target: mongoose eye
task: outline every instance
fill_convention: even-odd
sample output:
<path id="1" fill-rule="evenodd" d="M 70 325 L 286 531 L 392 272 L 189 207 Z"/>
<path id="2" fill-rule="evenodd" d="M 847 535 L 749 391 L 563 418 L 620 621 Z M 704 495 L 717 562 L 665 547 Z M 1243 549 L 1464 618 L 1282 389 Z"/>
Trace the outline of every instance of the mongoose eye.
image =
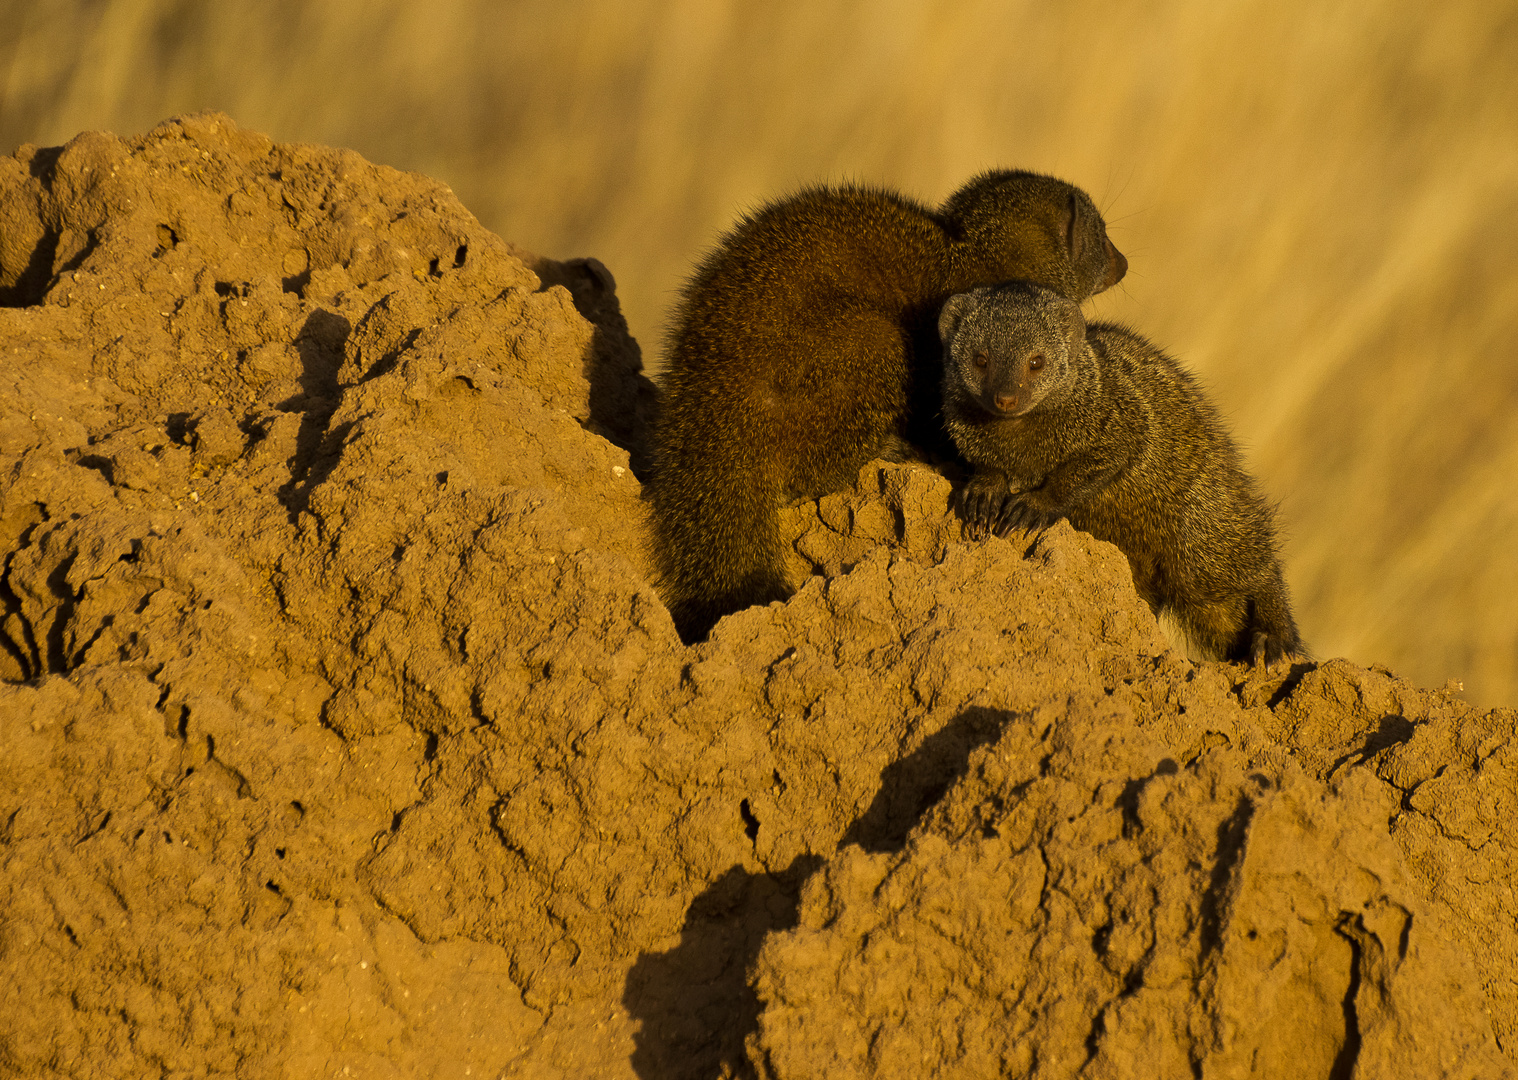
<path id="1" fill-rule="evenodd" d="M 1036 354 L 1029 360 L 1029 371 L 1040 371 L 1044 366 L 1046 361 L 1043 354 Z"/>
<path id="2" fill-rule="evenodd" d="M 989 361 L 989 353 L 982 351 L 975 354 L 973 359 L 976 366 L 982 369 L 987 368 Z"/>

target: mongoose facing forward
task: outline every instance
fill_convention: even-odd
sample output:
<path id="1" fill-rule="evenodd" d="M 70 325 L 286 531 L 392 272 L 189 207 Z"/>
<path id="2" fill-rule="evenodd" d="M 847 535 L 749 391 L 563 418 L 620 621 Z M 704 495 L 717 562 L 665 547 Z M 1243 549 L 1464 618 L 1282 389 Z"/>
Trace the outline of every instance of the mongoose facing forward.
<path id="1" fill-rule="evenodd" d="M 857 186 L 811 188 L 758 210 L 725 236 L 688 282 L 674 318 L 662 383 L 663 403 L 652 433 L 654 475 L 648 487 L 662 591 L 684 640 L 698 640 L 724 614 L 786 596 L 777 512 L 785 497 L 815 497 L 846 486 L 874 456 L 901 458 L 911 444 L 943 440 L 937 400 L 941 381 L 936 313 L 946 296 L 978 284 L 1020 276 L 1078 301 L 1121 280 L 1128 264 L 1107 238 L 1103 220 L 1086 193 L 1062 181 L 1027 172 L 993 171 L 972 179 L 936 212 L 888 190 Z"/>
<path id="2" fill-rule="evenodd" d="M 1170 610 L 1198 648 L 1211 658 L 1273 662 L 1302 652 L 1280 567 L 1272 510 L 1258 492 L 1216 411 L 1186 371 L 1146 340 L 1119 325 L 1085 324 L 1077 304 L 1046 289 L 1018 281 L 953 295 L 943 306 L 938 325 L 944 345 L 944 418 L 950 437 L 974 470 L 962 493 L 962 511 L 973 535 L 1046 525 L 1065 515 L 1075 527 L 1116 545 L 1128 558 L 1137 590 L 1155 613 Z"/>

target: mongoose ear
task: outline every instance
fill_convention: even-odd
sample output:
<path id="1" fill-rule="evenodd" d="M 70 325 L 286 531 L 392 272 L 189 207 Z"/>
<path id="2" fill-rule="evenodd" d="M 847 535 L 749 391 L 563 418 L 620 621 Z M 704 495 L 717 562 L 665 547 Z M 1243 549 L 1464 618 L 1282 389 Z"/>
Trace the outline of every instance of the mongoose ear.
<path id="1" fill-rule="evenodd" d="M 1063 333 L 1068 347 L 1072 354 L 1080 349 L 1086 338 L 1086 323 L 1078 304 L 1067 301 L 1065 305 L 1065 324 Z"/>
<path id="2" fill-rule="evenodd" d="M 1079 266 L 1085 242 L 1084 230 L 1080 228 L 1079 198 L 1073 189 L 1068 195 L 1063 212 L 1063 229 L 1064 239 L 1072 264 Z"/>
<path id="3" fill-rule="evenodd" d="M 940 338 L 945 345 L 949 343 L 963 314 L 972 302 L 971 296 L 967 293 L 961 293 L 950 297 L 942 307 L 938 323 L 938 327 Z"/>

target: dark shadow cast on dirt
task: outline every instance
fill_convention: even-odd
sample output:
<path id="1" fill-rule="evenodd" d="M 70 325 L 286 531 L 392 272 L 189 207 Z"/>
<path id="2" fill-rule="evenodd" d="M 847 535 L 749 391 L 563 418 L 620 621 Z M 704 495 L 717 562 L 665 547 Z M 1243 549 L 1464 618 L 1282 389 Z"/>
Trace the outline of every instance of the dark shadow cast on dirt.
<path id="1" fill-rule="evenodd" d="M 768 933 L 795 928 L 803 883 L 826 861 L 820 852 L 801 855 L 779 873 L 755 874 L 734 865 L 696 898 L 687 910 L 680 943 L 668 952 L 643 954 L 629 971 L 622 1003 L 641 1024 L 631 1062 L 637 1075 L 645 1080 L 679 1080 L 723 1076 L 753 1077 L 744 1042 L 757 1029 L 762 1004 L 749 984 L 749 972 Z M 879 790 L 868 808 L 846 829 L 838 847 L 856 844 L 871 852 L 901 851 L 909 833 L 967 770 L 972 751 L 994 740 L 1017 713 L 974 707 L 962 713 L 882 771 Z M 760 826 L 744 802 L 739 809 L 752 836 Z"/>
<path id="2" fill-rule="evenodd" d="M 575 258 L 561 262 L 541 257 L 529 262 L 545 289 L 560 285 L 568 291 L 579 314 L 594 326 L 594 333 L 583 371 L 589 387 L 589 429 L 628 452 L 633 473 L 643 483 L 650 475 L 647 439 L 658 405 L 658 390 L 643 372 L 641 350 L 630 333 L 615 293 L 615 281 L 609 270 L 595 258 Z"/>

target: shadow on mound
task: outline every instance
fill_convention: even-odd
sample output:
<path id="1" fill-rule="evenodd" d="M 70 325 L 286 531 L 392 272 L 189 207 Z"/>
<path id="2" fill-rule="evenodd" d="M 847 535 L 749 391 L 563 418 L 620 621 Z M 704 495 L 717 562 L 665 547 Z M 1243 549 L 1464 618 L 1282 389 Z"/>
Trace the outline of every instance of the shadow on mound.
<path id="1" fill-rule="evenodd" d="M 679 945 L 666 953 L 641 955 L 629 973 L 622 1001 L 630 1014 L 643 1022 L 631 1061 L 636 1074 L 646 1080 L 723 1075 L 752 1076 L 744 1051 L 744 1039 L 757 1029 L 760 1004 L 746 977 L 768 933 L 795 928 L 801 885 L 825 860 L 812 854 L 797 857 L 783 872 L 754 875 L 735 865 L 690 904 Z"/>
<path id="2" fill-rule="evenodd" d="M 559 285 L 569 292 L 577 310 L 594 328 L 593 342 L 583 371 L 589 387 L 589 429 L 628 452 L 633 473 L 642 483 L 647 481 L 651 472 L 647 440 L 658 406 L 658 390 L 644 374 L 640 348 L 630 334 L 615 292 L 615 281 L 609 270 L 595 258 L 575 258 L 564 261 L 524 256 L 538 277 L 544 289 Z"/>
<path id="3" fill-rule="evenodd" d="M 908 834 L 946 793 L 953 784 L 965 775 L 972 751 L 997 739 L 1006 724 L 1018 714 L 978 707 L 965 710 L 938 731 L 924 740 L 917 750 L 887 766 L 882 772 L 880 787 L 869 808 L 846 830 L 839 847 L 855 844 L 872 853 L 892 853 L 902 850 Z"/>
<path id="4" fill-rule="evenodd" d="M 744 1050 L 746 1037 L 757 1031 L 761 1004 L 748 982 L 748 973 L 769 933 L 795 928 L 802 885 L 826 861 L 821 854 L 803 854 L 778 873 L 753 874 L 735 865 L 692 901 L 687 911 L 679 945 L 667 952 L 642 954 L 626 980 L 622 1004 L 642 1023 L 630 1064 L 643 1080 L 754 1075 Z M 909 754 L 883 769 L 879 788 L 869 807 L 846 830 L 838 846 L 857 844 L 868 852 L 887 853 L 902 850 L 908 834 L 967 770 L 971 752 L 994 740 L 1017 713 L 973 707 L 958 715 Z"/>

